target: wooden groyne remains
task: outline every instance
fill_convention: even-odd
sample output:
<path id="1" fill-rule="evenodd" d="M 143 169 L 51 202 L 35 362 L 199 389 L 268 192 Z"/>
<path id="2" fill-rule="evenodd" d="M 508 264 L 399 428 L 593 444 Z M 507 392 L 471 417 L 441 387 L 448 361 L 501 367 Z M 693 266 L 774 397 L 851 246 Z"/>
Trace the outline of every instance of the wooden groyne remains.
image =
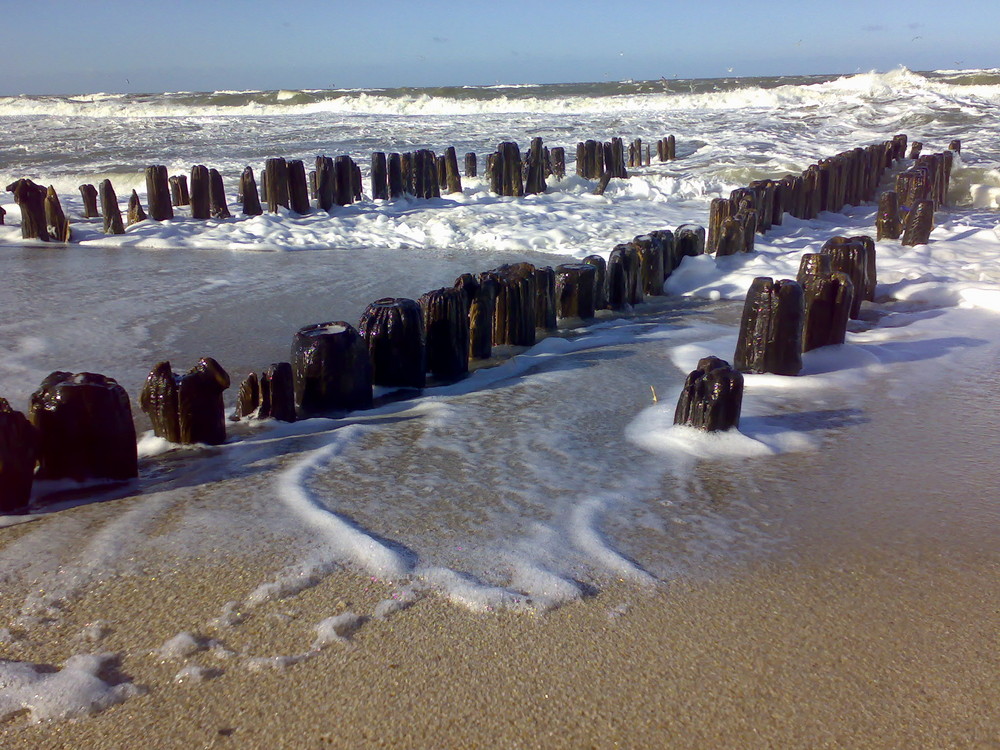
<path id="1" fill-rule="evenodd" d="M 418 396 L 430 375 L 438 384 L 466 377 L 471 361 L 491 359 L 497 346 L 531 347 L 539 332 L 556 331 L 560 320 L 584 324 L 600 310 L 625 311 L 663 292 L 664 282 L 686 257 L 713 251 L 718 256 L 753 250 L 753 236 L 781 223 L 784 212 L 802 218 L 873 199 L 883 175 L 905 152 L 906 136 L 897 136 L 888 142 L 840 154 L 809 167 L 803 175 L 755 182 L 713 202 L 709 233 L 693 224 L 654 230 L 613 247 L 607 260 L 598 254 L 553 268 L 517 263 L 459 276 L 452 285 L 426 292 L 419 300 L 386 297 L 369 304 L 357 327 L 346 321 L 323 322 L 301 328 L 293 337 L 290 362 L 277 362 L 241 382 L 234 418 L 287 421 L 372 407 L 374 387 L 407 388 Z M 803 351 L 844 341 L 848 319 L 859 317 L 861 301 L 875 299 L 875 242 L 867 236 L 829 238 L 819 253 L 803 255 L 797 280 L 756 279 L 747 295 L 733 366 L 716 357 L 705 358 L 686 380 L 674 421 L 707 430 L 725 430 L 738 424 L 745 371 L 798 375 Z M 100 374 L 57 371 L 48 376 L 31 398 L 27 417 L 0 398 L 0 513 L 27 512 L 34 478 L 127 480 L 138 475 L 136 436 L 128 395 L 116 381 Z M 232 385 L 227 371 L 207 356 L 181 375 L 166 361 L 154 365 L 139 396 L 140 409 L 150 418 L 155 434 L 173 443 L 219 444 L 227 440 L 223 392 Z M 945 200 L 950 173 L 948 156 L 939 155 L 896 177 L 906 196 L 902 223 L 916 225 L 919 207 Z M 430 151 L 386 158 L 386 188 L 391 196 L 393 179 L 426 190 L 455 179 L 457 159 L 452 150 L 440 163 Z M 536 138 L 518 172 L 519 149 L 503 143 L 488 161 L 491 181 L 500 173 L 504 189 L 517 173 L 535 188 L 554 158 Z M 303 165 L 271 158 L 262 173 L 268 207 L 307 205 Z M 358 195 L 359 172 L 350 158 L 322 159 L 313 180 L 318 200 L 350 200 Z M 20 179 L 11 189 L 38 231 L 58 235 L 61 210 L 53 191 Z M 188 193 L 187 180 L 170 178 L 161 166 L 146 170 L 150 217 L 170 218 L 174 203 Z M 189 201 L 203 219 L 226 210 L 219 174 L 200 165 L 192 170 Z M 100 196 L 106 228 L 122 224 L 113 190 L 108 181 L 82 192 L 86 211 L 94 213 Z M 613 139 L 602 153 L 606 176 L 625 152 Z M 254 175 L 245 171 L 241 179 L 244 209 L 253 204 Z"/>

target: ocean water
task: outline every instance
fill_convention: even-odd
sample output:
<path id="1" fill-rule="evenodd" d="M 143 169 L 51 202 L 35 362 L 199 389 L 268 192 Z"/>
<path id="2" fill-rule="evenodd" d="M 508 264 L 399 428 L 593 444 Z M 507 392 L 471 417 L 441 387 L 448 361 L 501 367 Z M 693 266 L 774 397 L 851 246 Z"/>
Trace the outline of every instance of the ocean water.
<path id="1" fill-rule="evenodd" d="M 540 611 L 584 598 L 610 581 L 627 580 L 654 587 L 708 570 L 794 549 L 817 519 L 851 516 L 827 462 L 893 405 L 914 408 L 977 367 L 998 361 L 1000 142 L 1000 70 L 917 73 L 901 70 L 856 75 L 425 89 L 184 93 L 0 98 L 0 175 L 5 185 L 22 176 L 56 188 L 73 224 L 73 244 L 24 243 L 9 193 L 0 244 L 0 395 L 22 410 L 43 376 L 55 369 L 102 372 L 126 386 L 142 430 L 136 396 L 152 364 L 167 358 L 181 371 L 209 354 L 233 376 L 229 405 L 243 376 L 287 357 L 292 335 L 301 325 L 330 320 L 357 321 L 368 302 L 384 296 L 416 297 L 459 276 L 521 259 L 547 266 L 610 250 L 635 235 L 688 222 L 707 224 L 709 201 L 751 181 L 800 171 L 818 159 L 904 133 L 934 153 L 961 139 L 949 200 L 926 247 L 879 242 L 877 300 L 852 327 L 846 345 L 809 353 L 803 377 L 748 376 L 740 431 L 713 437 L 671 425 L 675 400 L 687 372 L 706 354 L 732 358 L 742 300 L 754 276 L 794 277 L 800 257 L 836 234 L 874 234 L 874 204 L 803 221 L 788 217 L 745 256 L 689 258 L 667 282 L 665 296 L 581 328 L 568 327 L 456 384 L 427 388 L 420 397 L 333 419 L 230 425 L 231 440 L 217 448 L 176 448 L 144 435 L 140 479 L 122 486 L 37 483 L 32 516 L 0 519 L 0 583 L 8 592 L 0 633 L 10 643 L 38 638 L 104 576 L 259 555 L 280 561 L 255 586 L 218 605 L 249 611 L 299 594 L 340 566 L 396 583 L 402 598 L 436 594 L 477 611 L 504 607 Z M 431 200 L 364 201 L 326 213 L 268 215 L 196 222 L 179 213 L 172 222 L 141 222 L 120 236 L 103 236 L 99 222 L 80 219 L 79 185 L 111 178 L 123 207 L 132 188 L 144 197 L 143 167 L 159 162 L 176 175 L 199 163 L 221 170 L 234 205 L 238 173 L 269 158 L 351 154 L 366 174 L 370 152 L 455 148 L 485 156 L 501 141 L 535 138 L 566 147 L 569 175 L 535 197 L 501 198 L 480 179 L 464 179 L 463 192 Z M 677 161 L 636 168 L 597 197 L 594 183 L 574 176 L 575 143 L 589 138 L 640 137 L 650 143 L 675 134 Z M 80 686 L 69 703 L 39 710 L 38 718 L 76 715 L 129 697 L 97 685 L 100 661 L 77 661 L 57 674 Z M 24 705 L 17 696 L 51 675 L 11 662 L 13 692 L 0 690 L 0 718 Z M 987 529 L 997 515 L 978 495 L 957 510 Z M 906 475 L 919 456 L 888 451 L 884 471 Z M 340 638 L 340 620 L 317 624 L 319 640 Z M 195 627 L 178 616 L 179 634 Z"/>

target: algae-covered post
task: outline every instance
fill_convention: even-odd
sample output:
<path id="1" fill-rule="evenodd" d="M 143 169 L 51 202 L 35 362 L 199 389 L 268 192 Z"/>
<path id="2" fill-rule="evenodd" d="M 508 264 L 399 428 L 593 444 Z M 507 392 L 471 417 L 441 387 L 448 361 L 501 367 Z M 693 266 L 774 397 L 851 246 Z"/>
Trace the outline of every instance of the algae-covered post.
<path id="1" fill-rule="evenodd" d="M 116 194 L 109 179 L 105 179 L 99 185 L 99 191 L 103 220 L 103 230 L 105 234 L 124 234 L 124 227 Z"/>
<path id="2" fill-rule="evenodd" d="M 32 395 L 29 417 L 39 433 L 38 477 L 49 479 L 72 479 L 78 481 L 93 479 L 128 479 L 138 476 L 136 437 L 128 394 L 114 379 L 92 373 L 73 373 L 57 371 L 50 374 Z"/>

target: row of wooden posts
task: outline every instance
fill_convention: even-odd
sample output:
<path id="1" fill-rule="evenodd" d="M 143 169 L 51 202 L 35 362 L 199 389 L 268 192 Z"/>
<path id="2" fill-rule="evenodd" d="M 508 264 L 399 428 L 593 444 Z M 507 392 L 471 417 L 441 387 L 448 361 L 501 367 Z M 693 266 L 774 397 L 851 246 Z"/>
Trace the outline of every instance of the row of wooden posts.
<path id="1" fill-rule="evenodd" d="M 241 172 L 237 199 L 243 215 L 252 216 L 277 212 L 281 207 L 302 215 L 313 208 L 328 211 L 363 199 L 362 170 L 348 154 L 335 157 L 316 156 L 315 169 L 307 173 L 303 160 L 267 159 L 258 184 L 251 166 Z M 218 171 L 199 164 L 191 168 L 190 185 L 186 174 L 170 175 L 162 164 L 145 168 L 147 208 L 143 206 L 135 189 L 130 194 L 125 222 L 111 180 L 80 186 L 84 218 L 102 217 L 105 234 L 124 234 L 125 227 L 148 219 L 163 221 L 173 219 L 175 207 L 189 206 L 192 219 L 225 219 L 231 216 L 222 176 Z M 463 192 L 456 149 L 449 146 L 441 156 L 428 149 L 407 153 L 374 152 L 371 157 L 370 194 L 374 200 L 396 199 L 408 195 L 424 199 L 438 198 L 443 193 Z M 504 141 L 487 157 L 486 176 L 492 192 L 505 196 L 521 196 L 546 192 L 546 177 L 564 178 L 566 171 L 564 148 L 546 148 L 540 138 L 534 138 L 523 159 L 517 143 Z M 22 213 L 22 238 L 68 242 L 71 238 L 70 226 L 53 187 L 45 188 L 24 177 L 7 186 Z M 597 192 L 603 193 L 612 178 L 627 178 L 621 137 L 605 143 L 590 140 L 577 145 L 577 174 L 601 181 Z M 674 135 L 657 143 L 661 161 L 676 158 Z M 465 176 L 478 177 L 478 156 L 472 152 L 464 156 Z M 641 139 L 630 145 L 630 166 L 639 166 L 631 152 L 641 152 Z M 0 206 L 0 225 L 5 212 Z"/>
<path id="2" fill-rule="evenodd" d="M 471 361 L 492 359 L 495 346 L 532 346 L 539 331 L 555 331 L 560 320 L 589 321 L 602 309 L 623 311 L 651 296 L 662 296 L 664 281 L 685 257 L 704 253 L 705 232 L 702 226 L 689 224 L 651 232 L 614 247 L 606 261 L 600 254 L 554 268 L 518 263 L 459 277 L 452 286 L 429 291 L 418 300 L 385 297 L 368 305 L 357 327 L 343 320 L 302 327 L 293 338 L 290 362 L 273 363 L 260 374 L 250 373 L 240 386 L 233 418 L 291 420 L 374 405 L 374 387 L 422 389 L 428 381 L 449 382 L 467 375 Z M 127 392 L 113 379 L 96 373 L 52 372 L 31 397 L 27 418 L 0 398 L 0 512 L 26 512 L 34 478 L 105 479 L 123 480 L 138 476 L 136 433 Z M 151 370 L 139 396 L 139 404 L 150 420 L 155 434 L 175 443 L 220 444 L 227 438 L 223 393 L 231 384 L 228 372 L 208 356 L 185 374 L 175 373 L 169 361 L 160 362 Z"/>
<path id="3" fill-rule="evenodd" d="M 873 301 L 876 283 L 876 244 L 869 235 L 847 237 L 835 236 L 826 241 L 819 252 L 803 254 L 796 280 L 759 277 L 754 280 L 746 296 L 733 364 L 714 356 L 703 358 L 687 377 L 675 411 L 674 423 L 715 431 L 738 426 L 744 387 L 743 373 L 800 374 L 802 367 L 801 354 L 822 346 L 843 344 L 849 319 L 859 319 L 862 301 Z M 926 244 L 932 227 L 935 208 L 946 203 L 953 156 L 961 151 L 961 141 L 953 140 L 946 151 L 931 156 L 921 155 L 922 143 L 913 143 L 909 155 L 915 166 L 896 175 L 895 190 L 881 194 L 876 224 L 877 238 L 903 239 L 902 245 Z M 899 135 L 881 148 L 886 168 L 905 152 L 906 137 Z M 818 205 L 836 204 L 840 197 L 828 198 L 836 192 L 837 178 L 832 172 L 828 180 L 812 181 L 817 186 L 829 185 L 819 194 L 827 196 Z M 862 183 L 873 184 L 861 171 Z M 850 172 L 841 184 L 851 185 Z M 874 197 L 865 191 L 864 201 Z M 859 163 L 871 164 L 866 156 Z"/>

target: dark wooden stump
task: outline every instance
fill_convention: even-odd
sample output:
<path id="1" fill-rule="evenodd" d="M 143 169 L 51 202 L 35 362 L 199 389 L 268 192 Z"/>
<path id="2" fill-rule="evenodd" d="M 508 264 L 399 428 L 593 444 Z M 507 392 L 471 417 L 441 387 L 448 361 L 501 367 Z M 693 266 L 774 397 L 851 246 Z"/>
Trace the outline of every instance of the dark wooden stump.
<path id="1" fill-rule="evenodd" d="M 372 199 L 377 200 L 387 200 L 389 196 L 388 172 L 386 156 L 384 152 L 374 152 L 371 157 L 371 191 Z"/>
<path id="2" fill-rule="evenodd" d="M 465 176 L 468 178 L 474 178 L 478 176 L 477 156 L 475 152 L 467 152 L 464 157 L 464 162 Z"/>
<path id="3" fill-rule="evenodd" d="M 316 157 L 315 163 L 316 185 L 316 198 L 318 207 L 324 211 L 329 211 L 335 203 L 336 187 L 336 175 L 334 161 L 331 157 L 321 155 Z M 373 154 L 373 165 L 375 157 Z"/>
<path id="4" fill-rule="evenodd" d="M 648 234 L 638 236 L 633 239 L 631 244 L 636 248 L 640 267 L 639 280 L 644 296 L 663 296 L 664 269 L 663 244 Z"/>
<path id="5" fill-rule="evenodd" d="M 366 342 L 350 324 L 341 321 L 310 325 L 299 330 L 295 335 L 292 347 L 292 366 L 294 377 L 295 401 L 300 414 L 311 415 L 340 410 L 366 409 L 372 407 L 372 367 Z"/>
<path id="6" fill-rule="evenodd" d="M 353 169 L 354 165 L 353 161 L 349 155 L 339 155 L 334 160 L 335 186 L 334 201 L 337 205 L 344 206 L 352 204 L 354 196 L 353 191 Z"/>
<path id="7" fill-rule="evenodd" d="M 220 219 L 231 218 L 231 214 L 228 208 L 228 203 L 223 181 L 221 174 L 214 168 L 209 170 L 209 193 L 210 213 L 213 218 Z"/>
<path id="8" fill-rule="evenodd" d="M 550 157 L 553 177 L 558 180 L 565 178 L 566 170 L 565 150 L 564 147 L 553 147 L 550 151 Z"/>
<path id="9" fill-rule="evenodd" d="M 295 213 L 303 215 L 310 211 L 310 202 L 305 167 L 302 160 L 292 160 L 287 163 L 289 209 Z"/>
<path id="10" fill-rule="evenodd" d="M 902 232 L 902 225 L 899 214 L 899 206 L 897 193 L 893 191 L 887 191 L 880 196 L 878 213 L 876 221 L 876 236 L 878 240 L 885 239 L 899 239 Z"/>
<path id="11" fill-rule="evenodd" d="M 532 139 L 525 166 L 526 175 L 524 185 L 524 191 L 525 195 L 544 193 L 546 189 L 543 141 L 539 136 Z"/>
<path id="12" fill-rule="evenodd" d="M 625 245 L 618 245 L 613 249 L 608 258 L 606 276 L 607 282 L 607 306 L 614 311 L 621 311 L 628 308 L 633 281 L 630 276 L 631 265 L 625 251 Z"/>
<path id="13" fill-rule="evenodd" d="M 668 135 L 666 141 L 666 152 L 668 160 L 676 160 L 676 140 L 674 135 Z"/>
<path id="14" fill-rule="evenodd" d="M 774 281 L 767 277 L 758 277 L 753 282 L 746 297 L 734 359 L 734 367 L 742 372 L 796 375 L 801 371 L 802 332 L 804 312 L 804 300 L 802 287 L 796 282 L 791 280 Z"/>
<path id="15" fill-rule="evenodd" d="M 673 231 L 666 229 L 651 230 L 648 234 L 659 247 L 662 258 L 662 264 L 663 278 L 660 283 L 659 290 L 662 295 L 662 283 L 670 274 L 679 263 L 677 239 Z"/>
<path id="16" fill-rule="evenodd" d="M 424 314 L 419 302 L 405 298 L 383 298 L 368 305 L 360 320 L 358 331 L 366 343 L 372 366 L 372 383 L 379 386 L 423 388 L 425 384 L 426 356 L 424 340 Z"/>
<path id="17" fill-rule="evenodd" d="M 440 190 L 447 191 L 447 170 L 445 157 L 443 154 L 436 156 L 436 164 L 437 184 Z"/>
<path id="18" fill-rule="evenodd" d="M 494 338 L 494 320 L 496 316 L 496 302 L 500 286 L 499 278 L 495 272 L 486 272 L 479 275 L 476 292 L 469 305 L 470 339 L 470 359 L 487 359 L 491 357 Z"/>
<path id="19" fill-rule="evenodd" d="M 585 264 L 591 265 L 596 269 L 594 293 L 594 304 L 595 310 L 602 310 L 608 308 L 608 297 L 607 290 L 608 286 L 607 273 L 607 262 L 602 256 L 596 255 L 591 255 L 584 258 L 582 262 Z"/>
<path id="20" fill-rule="evenodd" d="M 6 399 L 0 398 L 0 514 L 24 513 L 28 510 L 37 457 L 38 435 L 35 428 L 23 414 L 11 408 Z"/>
<path id="21" fill-rule="evenodd" d="M 674 424 L 694 427 L 708 432 L 723 431 L 739 426 L 744 386 L 743 374 L 718 357 L 707 357 L 699 360 L 698 367 L 687 376 L 675 410 Z"/>
<path id="22" fill-rule="evenodd" d="M 192 219 L 207 220 L 211 218 L 211 181 L 209 169 L 204 165 L 194 165 L 191 170 L 190 189 L 190 208 Z"/>
<path id="23" fill-rule="evenodd" d="M 156 221 L 163 221 L 172 219 L 174 215 L 171 198 L 168 172 L 165 165 L 153 165 L 145 167 L 145 178 L 147 193 L 147 201 L 149 212 L 149 217 Z"/>
<path id="24" fill-rule="evenodd" d="M 360 166 L 351 159 L 352 177 L 352 191 L 353 199 L 355 202 L 363 200 L 363 178 Z"/>
<path id="25" fill-rule="evenodd" d="M 103 230 L 105 234 L 124 234 L 124 229 L 121 214 L 116 195 L 110 180 L 106 179 L 99 184 L 99 191 L 103 221 Z"/>
<path id="26" fill-rule="evenodd" d="M 706 252 L 710 254 L 717 254 L 722 236 L 724 222 L 735 213 L 734 206 L 730 200 L 725 198 L 713 198 L 710 204 L 709 226 Z M 732 254 L 730 251 L 723 254 Z"/>
<path id="27" fill-rule="evenodd" d="M 171 196 L 171 203 L 173 207 L 187 206 L 190 202 L 188 187 L 187 176 L 182 174 L 169 177 L 169 184 Z"/>
<path id="28" fill-rule="evenodd" d="M 7 186 L 6 190 L 12 193 L 21 213 L 21 235 L 23 239 L 38 239 L 45 242 L 50 240 L 45 214 L 45 201 L 47 190 L 28 179 L 22 178 Z"/>
<path id="29" fill-rule="evenodd" d="M 742 252 L 749 253 L 754 251 L 756 234 L 758 219 L 758 212 L 753 209 L 745 209 L 740 211 L 732 218 L 741 223 L 743 240 Z"/>
<path id="30" fill-rule="evenodd" d="M 414 183 L 413 160 L 413 154 L 409 152 L 401 154 L 400 158 L 402 183 L 403 194 L 414 195 Z"/>
<path id="31" fill-rule="evenodd" d="M 915 160 L 919 158 L 921 153 L 922 147 L 923 146 L 922 142 L 915 141 L 910 144 L 910 150 L 908 158 Z"/>
<path id="32" fill-rule="evenodd" d="M 746 248 L 745 227 L 742 217 L 730 216 L 723 220 L 719 232 L 715 251 L 716 257 L 721 257 L 738 254 L 744 252 Z"/>
<path id="33" fill-rule="evenodd" d="M 868 288 L 868 256 L 867 249 L 863 243 L 843 236 L 836 236 L 827 240 L 821 249 L 821 253 L 831 255 L 831 271 L 845 273 L 851 280 L 854 289 L 853 302 L 850 315 L 852 319 L 860 319 L 861 303 L 865 296 L 865 292 Z"/>
<path id="34" fill-rule="evenodd" d="M 136 436 L 128 395 L 116 381 L 99 374 L 86 373 L 52 372 L 32 395 L 29 416 L 39 435 L 38 478 L 83 480 L 91 479 L 128 479 L 138 476 Z"/>
<path id="35" fill-rule="evenodd" d="M 238 393 L 235 412 L 235 418 L 240 419 L 255 417 L 261 405 L 261 401 L 259 381 L 256 373 L 250 372 L 241 384 Z"/>
<path id="36" fill-rule="evenodd" d="M 675 241 L 674 262 L 671 271 L 680 265 L 684 257 L 696 257 L 706 252 L 706 235 L 705 228 L 699 225 L 691 224 L 682 224 L 677 227 L 674 233 Z"/>
<path id="37" fill-rule="evenodd" d="M 912 246 L 929 243 L 930 234 L 934 227 L 934 200 L 918 200 L 913 210 L 909 212 L 902 233 L 901 244 L 905 246 Z"/>
<path id="38" fill-rule="evenodd" d="M 278 421 L 289 422 L 296 422 L 296 416 L 293 369 L 290 363 L 286 362 L 271 363 L 269 368 L 261 374 L 260 383 L 260 393 L 261 403 L 258 413 L 259 418 L 272 418 Z"/>
<path id="39" fill-rule="evenodd" d="M 463 291 L 450 286 L 425 293 L 418 302 L 423 311 L 426 340 L 426 369 L 437 378 L 452 379 L 465 375 L 468 371 L 470 344 L 469 318 L 465 295 Z"/>
<path id="40" fill-rule="evenodd" d="M 536 328 L 535 324 L 536 310 L 537 286 L 533 265 L 529 263 L 518 263 L 499 267 L 494 272 L 499 282 L 497 293 L 494 324 L 494 344 L 500 345 L 531 346 L 536 343 Z"/>
<path id="41" fill-rule="evenodd" d="M 80 191 L 84 208 L 83 213 L 83 218 L 95 218 L 102 215 L 99 211 L 97 203 L 98 191 L 92 184 L 84 184 L 79 186 Z"/>
<path id="42" fill-rule="evenodd" d="M 470 273 L 464 273 L 455 280 L 453 286 L 461 291 L 466 300 L 466 305 L 470 308 L 480 288 L 480 282 L 476 276 Z"/>
<path id="43" fill-rule="evenodd" d="M 256 182 L 252 168 L 247 165 L 241 174 L 240 183 L 240 191 L 242 202 L 242 214 L 249 216 L 257 216 L 262 215 L 263 211 Z"/>
<path id="44" fill-rule="evenodd" d="M 127 209 L 127 225 L 129 226 L 147 220 L 147 216 L 136 191 L 133 188 L 129 201 Z"/>
<path id="45" fill-rule="evenodd" d="M 69 223 L 61 206 L 59 199 L 53 186 L 48 186 L 44 203 L 44 211 L 47 230 L 51 239 L 60 242 L 69 242 L 71 238 L 71 232 Z"/>
<path id="46" fill-rule="evenodd" d="M 284 158 L 279 157 L 267 158 L 265 164 L 266 179 L 265 183 L 265 199 L 269 213 L 276 213 L 279 206 L 289 209 L 288 170 L 288 166 Z"/>
<path id="47" fill-rule="evenodd" d="M 595 294 L 597 282 L 597 267 L 587 263 L 572 263 L 559 265 L 556 270 L 557 278 L 556 285 L 557 311 L 559 319 L 572 318 L 589 319 L 595 317 Z"/>
<path id="48" fill-rule="evenodd" d="M 501 169 L 502 179 L 501 195 L 519 197 L 524 196 L 523 168 L 520 150 L 517 144 L 513 142 L 504 142 L 499 145 L 497 167 Z"/>
<path id="49" fill-rule="evenodd" d="M 150 373 L 140 395 L 140 408 L 150 417 L 155 434 L 172 442 L 186 444 L 202 443 L 212 445 L 221 444 L 226 440 L 224 407 L 222 394 L 230 385 L 229 375 L 213 358 L 206 357 L 184 375 L 175 375 L 167 361 L 158 363 Z"/>
<path id="50" fill-rule="evenodd" d="M 804 288 L 808 277 L 821 275 L 829 275 L 833 273 L 833 269 L 831 263 L 831 255 L 822 253 L 804 253 L 801 258 L 796 280 Z"/>
<path id="51" fill-rule="evenodd" d="M 557 327 L 556 306 L 556 272 L 550 267 L 535 268 L 534 274 L 537 290 L 535 327 L 545 330 L 553 330 Z"/>
<path id="52" fill-rule="evenodd" d="M 1 206 L 0 207 L 0 226 L 4 225 L 4 218 L 6 214 L 6 210 Z"/>
<path id="53" fill-rule="evenodd" d="M 180 428 L 179 423 L 177 378 L 173 372 L 169 361 L 162 361 L 153 368 L 147 377 L 140 395 L 140 408 L 150 419 L 155 435 L 174 443 L 180 443 Z"/>
<path id="54" fill-rule="evenodd" d="M 856 290 L 849 276 L 843 272 L 807 274 L 802 285 L 804 301 L 804 311 L 802 341 L 803 352 L 829 345 L 844 344 L 848 324 Z"/>
<path id="55" fill-rule="evenodd" d="M 750 183 L 749 187 L 755 194 L 757 198 L 758 222 L 758 226 L 757 231 L 764 234 L 771 229 L 774 213 L 775 183 L 770 180 L 758 180 Z"/>
<path id="56" fill-rule="evenodd" d="M 393 199 L 401 197 L 405 192 L 402 168 L 401 157 L 399 153 L 390 153 L 388 159 L 388 174 L 389 196 Z"/>
<path id="57" fill-rule="evenodd" d="M 445 151 L 445 182 L 448 193 L 463 193 L 461 178 L 459 171 L 456 151 L 454 147 L 448 147 Z"/>
<path id="58" fill-rule="evenodd" d="M 863 289 L 855 289 L 855 293 L 861 295 L 863 300 L 868 301 L 874 301 L 877 282 L 877 260 L 875 240 L 866 235 L 848 236 L 849 240 L 860 243 L 864 249 L 864 258 L 865 268 L 864 281 L 865 285 Z"/>
<path id="59" fill-rule="evenodd" d="M 961 153 L 961 140 L 955 139 L 949 143 L 948 149 L 956 153 Z"/>

